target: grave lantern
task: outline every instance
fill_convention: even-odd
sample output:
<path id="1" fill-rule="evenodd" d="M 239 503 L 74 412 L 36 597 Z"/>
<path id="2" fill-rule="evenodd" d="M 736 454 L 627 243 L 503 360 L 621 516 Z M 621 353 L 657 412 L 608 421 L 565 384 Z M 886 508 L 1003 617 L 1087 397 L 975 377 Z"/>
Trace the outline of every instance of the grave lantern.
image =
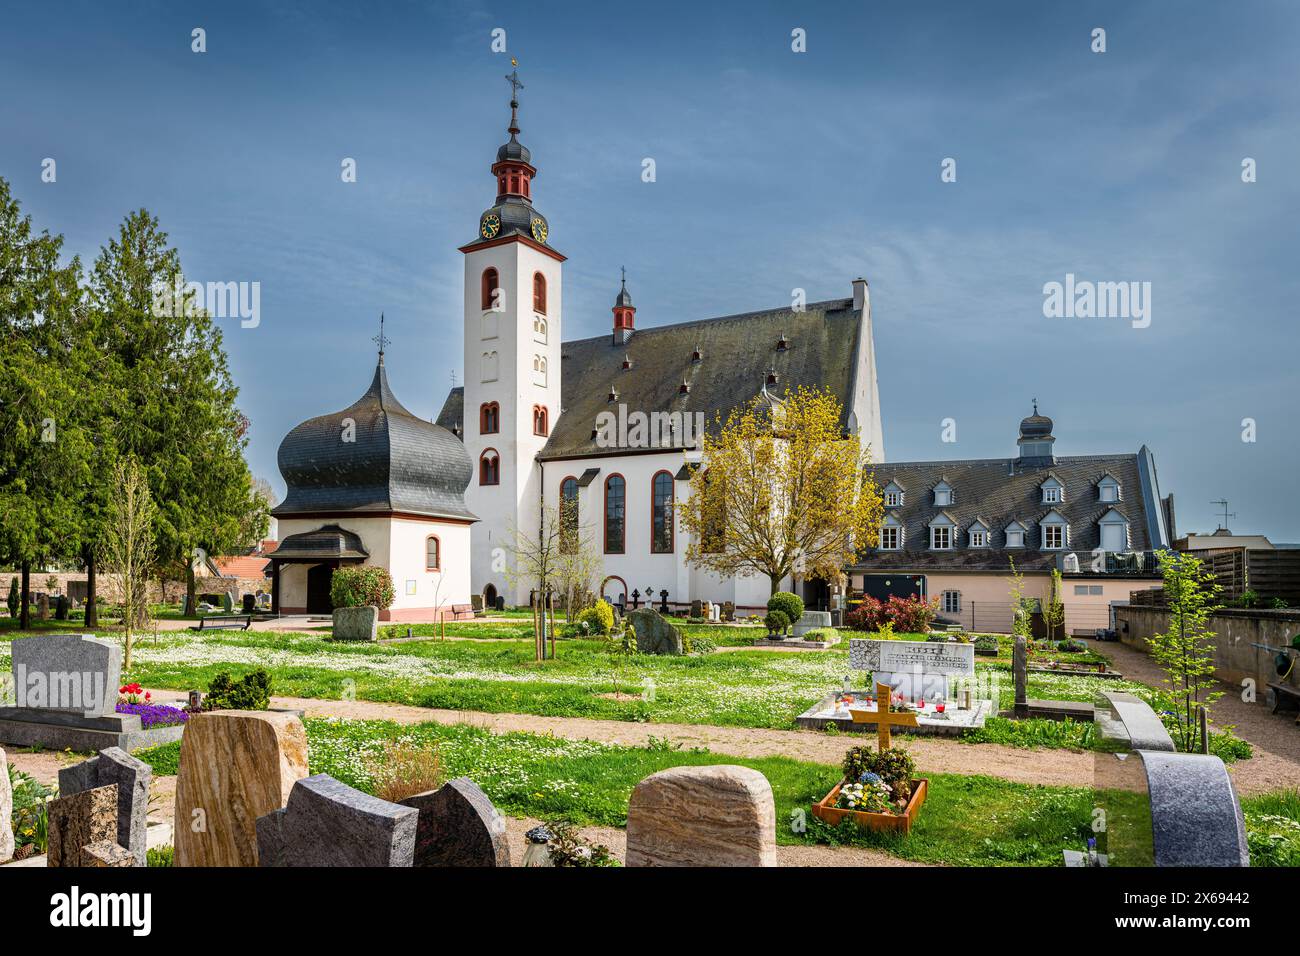
<path id="1" fill-rule="evenodd" d="M 525 835 L 527 846 L 522 863 L 523 867 L 549 867 L 554 865 L 551 856 L 549 843 L 555 837 L 545 826 L 538 826 L 529 830 Z"/>

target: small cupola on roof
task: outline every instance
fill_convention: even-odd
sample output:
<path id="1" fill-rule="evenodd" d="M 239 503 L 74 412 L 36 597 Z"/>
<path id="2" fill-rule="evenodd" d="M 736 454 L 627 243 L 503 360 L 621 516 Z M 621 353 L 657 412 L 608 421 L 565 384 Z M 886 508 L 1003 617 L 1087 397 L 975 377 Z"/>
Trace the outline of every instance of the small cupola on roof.
<path id="1" fill-rule="evenodd" d="M 285 498 L 271 513 L 278 518 L 348 514 L 401 513 L 476 521 L 463 499 L 474 470 L 464 444 L 446 428 L 415 416 L 397 400 L 389 385 L 384 364 L 382 329 L 379 358 L 369 390 L 348 408 L 302 422 L 289 432 L 278 449 L 278 466 L 288 488 Z"/>
<path id="2" fill-rule="evenodd" d="M 613 344 L 617 346 L 625 344 L 633 335 L 636 310 L 626 286 L 626 272 L 625 267 L 622 271 L 622 284 L 612 309 L 613 315 Z M 624 368 L 629 368 L 631 363 L 625 362 Z"/>
<path id="3" fill-rule="evenodd" d="M 1033 400 L 1033 414 L 1021 421 L 1018 440 L 1019 464 L 1028 467 L 1037 467 L 1050 466 L 1055 463 L 1054 448 L 1053 423 L 1051 419 L 1038 413 L 1037 399 Z"/>

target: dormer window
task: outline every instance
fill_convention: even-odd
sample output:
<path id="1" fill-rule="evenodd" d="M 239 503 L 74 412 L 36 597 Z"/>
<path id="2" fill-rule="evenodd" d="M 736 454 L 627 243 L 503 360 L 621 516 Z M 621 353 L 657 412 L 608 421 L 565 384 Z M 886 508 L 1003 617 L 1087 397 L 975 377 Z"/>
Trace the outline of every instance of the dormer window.
<path id="1" fill-rule="evenodd" d="M 967 532 L 968 536 L 968 547 L 975 549 L 981 549 L 989 547 L 989 527 L 980 519 L 978 519 L 970 525 Z"/>
<path id="2" fill-rule="evenodd" d="M 1106 552 L 1118 552 L 1128 550 L 1130 546 L 1129 541 L 1129 526 L 1128 519 L 1115 508 L 1110 508 L 1099 521 L 1100 549 Z"/>
<path id="3" fill-rule="evenodd" d="M 766 385 L 775 385 L 778 381 L 778 375 L 775 369 L 768 369 L 766 376 Z"/>
<path id="4" fill-rule="evenodd" d="M 1041 533 L 1041 542 L 1040 546 L 1042 550 L 1064 550 L 1069 543 L 1068 524 L 1062 515 L 1053 510 L 1039 522 Z"/>
<path id="5" fill-rule="evenodd" d="M 1004 529 L 1005 545 L 1006 549 L 1020 549 L 1025 547 L 1025 538 L 1027 531 L 1026 526 L 1021 522 L 1017 521 L 1013 521 Z"/>
<path id="6" fill-rule="evenodd" d="M 618 400 L 619 394 L 615 388 L 611 387 L 609 391 L 607 399 L 608 403 L 613 403 Z"/>
<path id="7" fill-rule="evenodd" d="M 1064 486 L 1062 482 L 1053 475 L 1050 475 L 1040 486 L 1042 495 L 1041 502 L 1045 504 L 1058 504 L 1064 502 Z"/>
<path id="8" fill-rule="evenodd" d="M 632 360 L 631 360 L 629 355 L 625 354 L 622 364 L 622 369 L 626 371 L 626 370 L 630 370 L 633 366 Z"/>
<path id="9" fill-rule="evenodd" d="M 684 395 L 690 392 L 690 383 L 684 380 L 681 384 L 679 388 L 679 393 Z"/>
<path id="10" fill-rule="evenodd" d="M 933 488 L 934 498 L 934 505 L 937 507 L 947 507 L 952 505 L 953 501 L 953 492 L 951 487 L 946 481 L 942 481 Z"/>
<path id="11" fill-rule="evenodd" d="M 954 545 L 954 539 L 957 526 L 950 516 L 942 512 L 929 522 L 930 538 L 930 549 L 935 550 L 952 550 Z"/>
<path id="12" fill-rule="evenodd" d="M 1121 499 L 1121 487 L 1119 481 L 1108 473 L 1098 483 L 1098 500 L 1104 503 L 1118 503 Z"/>
<path id="13" fill-rule="evenodd" d="M 904 529 L 900 522 L 892 515 L 888 515 L 882 523 L 879 533 L 879 550 L 894 551 L 902 550 L 904 539 Z"/>
<path id="14" fill-rule="evenodd" d="M 698 348 L 693 350 L 691 358 L 692 363 L 699 363 L 702 359 L 702 351 Z"/>
<path id="15" fill-rule="evenodd" d="M 787 351 L 789 347 L 789 342 L 785 335 L 781 334 L 776 345 L 776 351 L 781 352 Z"/>
<path id="16" fill-rule="evenodd" d="M 905 493 L 903 488 L 894 481 L 890 481 L 882 490 L 885 507 L 894 508 L 903 506 L 905 498 Z"/>

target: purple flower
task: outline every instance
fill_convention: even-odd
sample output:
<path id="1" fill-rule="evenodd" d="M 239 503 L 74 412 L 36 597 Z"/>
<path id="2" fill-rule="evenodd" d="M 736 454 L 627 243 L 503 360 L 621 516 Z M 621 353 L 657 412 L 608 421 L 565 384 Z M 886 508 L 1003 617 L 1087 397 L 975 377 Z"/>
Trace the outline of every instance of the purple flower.
<path id="1" fill-rule="evenodd" d="M 121 714 L 136 715 L 140 717 L 143 729 L 172 726 L 183 724 L 188 721 L 189 715 L 186 711 L 166 705 L 137 703 L 133 704 L 119 702 L 116 706 L 116 712 Z"/>

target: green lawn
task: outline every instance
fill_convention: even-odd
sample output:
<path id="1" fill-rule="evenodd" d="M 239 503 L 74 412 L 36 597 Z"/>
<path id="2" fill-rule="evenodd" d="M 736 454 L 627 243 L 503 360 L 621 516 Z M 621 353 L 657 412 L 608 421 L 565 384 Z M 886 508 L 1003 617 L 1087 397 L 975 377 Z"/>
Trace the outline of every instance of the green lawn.
<path id="1" fill-rule="evenodd" d="M 828 651 L 786 654 L 744 650 L 685 657 L 638 656 L 625 660 L 609 654 L 601 641 L 559 640 L 556 660 L 535 661 L 532 637 L 511 637 L 530 630 L 507 622 L 477 621 L 452 624 L 462 634 L 492 637 L 481 641 L 431 639 L 382 645 L 333 642 L 317 636 L 259 632 L 164 632 L 137 642 L 131 670 L 122 677 L 153 689 L 205 689 L 216 672 L 229 670 L 237 676 L 260 666 L 271 672 L 277 695 L 332 699 L 353 695 L 359 699 L 461 710 L 768 728 L 792 728 L 794 717 L 839 686 L 848 669 L 847 641 Z M 1103 683 L 1099 678 L 1047 674 L 1030 676 L 1031 696 L 1088 700 Z M 997 729 L 996 742 L 1025 746 L 1088 746 L 1085 740 L 1005 721 Z M 977 659 L 977 672 L 988 688 L 996 677 L 1001 706 L 1009 708 L 1013 697 L 1007 666 Z M 685 625 L 691 635 L 716 640 L 717 632 L 737 629 L 705 625 Z M 1152 694 L 1144 685 L 1107 681 L 1103 686 Z M 0 639 L 0 662 L 4 662 L 9 646 Z"/>
<path id="2" fill-rule="evenodd" d="M 742 764 L 762 772 L 773 788 L 777 811 L 777 839 L 781 844 L 824 843 L 875 846 L 909 860 L 960 865 L 1060 865 L 1064 848 L 1083 849 L 1088 833 L 1092 800 L 1088 789 L 1023 785 L 981 776 L 931 775 L 929 796 L 910 838 L 878 836 L 847 827 L 832 830 L 810 816 L 810 807 L 839 781 L 839 768 L 783 758 L 741 759 L 700 750 L 682 750 L 663 744 L 634 748 L 524 733 L 497 734 L 464 725 L 419 724 L 403 726 L 391 722 L 307 719 L 310 771 L 330 775 L 362 790 L 372 789 L 371 765 L 382 758 L 384 741 L 403 739 L 438 747 L 448 776 L 470 775 L 504 813 L 623 828 L 632 787 L 651 772 L 682 765 Z M 176 773 L 180 743 L 136 753 L 160 774 Z"/>

